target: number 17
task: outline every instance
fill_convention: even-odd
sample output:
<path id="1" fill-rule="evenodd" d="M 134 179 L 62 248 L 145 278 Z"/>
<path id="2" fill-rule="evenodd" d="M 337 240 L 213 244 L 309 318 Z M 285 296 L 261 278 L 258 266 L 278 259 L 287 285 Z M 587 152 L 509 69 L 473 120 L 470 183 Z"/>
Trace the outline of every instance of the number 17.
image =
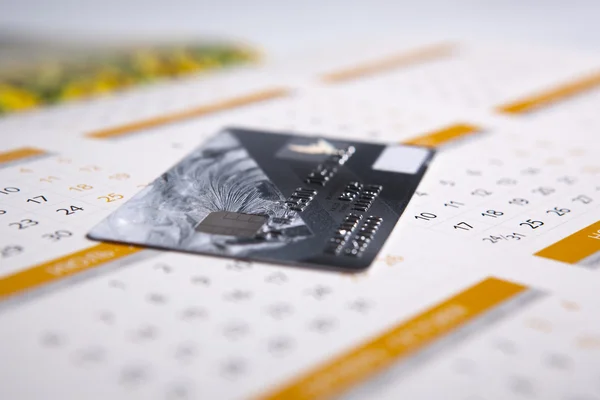
<path id="1" fill-rule="evenodd" d="M 467 230 L 467 231 L 473 228 L 474 227 L 465 222 L 461 222 L 455 225 L 454 224 L 454 229 L 458 229 Z"/>

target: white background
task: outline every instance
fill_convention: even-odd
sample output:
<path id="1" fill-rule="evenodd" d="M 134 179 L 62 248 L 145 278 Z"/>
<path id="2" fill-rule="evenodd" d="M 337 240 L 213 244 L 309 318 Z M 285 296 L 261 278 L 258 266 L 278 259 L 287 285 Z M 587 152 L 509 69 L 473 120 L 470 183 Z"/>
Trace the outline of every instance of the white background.
<path id="1" fill-rule="evenodd" d="M 150 37 L 154 39 L 193 38 L 207 35 L 247 40 L 274 54 L 309 47 L 317 43 L 345 40 L 365 40 L 387 37 L 433 36 L 460 39 L 479 39 L 506 40 L 598 51 L 600 47 L 600 1 L 564 1 L 557 0 L 537 1 L 519 0 L 499 1 L 465 0 L 456 1 L 442 0 L 387 1 L 315 0 L 290 1 L 248 0 L 193 1 L 189 0 L 113 0 L 93 1 L 71 0 L 0 0 L 0 31 L 66 36 L 78 39 L 92 37 L 115 40 L 133 37 Z"/>

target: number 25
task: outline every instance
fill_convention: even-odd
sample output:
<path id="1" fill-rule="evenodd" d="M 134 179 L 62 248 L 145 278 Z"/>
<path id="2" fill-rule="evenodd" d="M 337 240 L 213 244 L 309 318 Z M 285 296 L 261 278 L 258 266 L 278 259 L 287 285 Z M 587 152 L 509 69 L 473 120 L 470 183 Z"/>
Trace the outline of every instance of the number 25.
<path id="1" fill-rule="evenodd" d="M 519 224 L 521 226 L 528 226 L 533 229 L 537 229 L 539 227 L 544 225 L 543 221 L 535 220 L 528 219 L 528 220 Z"/>
<path id="2" fill-rule="evenodd" d="M 120 194 L 112 193 L 107 194 L 109 195 L 97 197 L 99 198 L 97 199 L 105 199 L 106 202 L 111 202 L 123 199 L 124 196 Z"/>

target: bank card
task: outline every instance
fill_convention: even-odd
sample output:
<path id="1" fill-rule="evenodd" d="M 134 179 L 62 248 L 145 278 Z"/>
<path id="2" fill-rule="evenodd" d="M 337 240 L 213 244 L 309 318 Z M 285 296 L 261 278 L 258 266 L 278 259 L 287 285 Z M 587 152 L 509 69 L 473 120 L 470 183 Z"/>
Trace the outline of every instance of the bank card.
<path id="1" fill-rule="evenodd" d="M 433 156 L 432 149 L 417 146 L 394 144 L 390 145 L 233 128 L 228 128 L 212 137 L 118 209 L 88 233 L 91 239 L 254 261 L 348 271 L 358 271 L 367 268 L 375 258 L 394 228 L 422 178 Z"/>

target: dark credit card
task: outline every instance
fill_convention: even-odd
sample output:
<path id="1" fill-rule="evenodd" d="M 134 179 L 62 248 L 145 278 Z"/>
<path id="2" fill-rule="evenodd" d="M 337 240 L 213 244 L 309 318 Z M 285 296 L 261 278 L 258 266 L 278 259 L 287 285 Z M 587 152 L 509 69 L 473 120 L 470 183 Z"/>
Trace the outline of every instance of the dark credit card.
<path id="1" fill-rule="evenodd" d="M 91 239 L 241 259 L 351 271 L 363 270 L 370 265 L 390 234 L 422 178 L 433 155 L 433 150 L 423 147 L 355 142 L 232 128 L 220 132 L 190 154 L 95 227 L 88 235 Z"/>

